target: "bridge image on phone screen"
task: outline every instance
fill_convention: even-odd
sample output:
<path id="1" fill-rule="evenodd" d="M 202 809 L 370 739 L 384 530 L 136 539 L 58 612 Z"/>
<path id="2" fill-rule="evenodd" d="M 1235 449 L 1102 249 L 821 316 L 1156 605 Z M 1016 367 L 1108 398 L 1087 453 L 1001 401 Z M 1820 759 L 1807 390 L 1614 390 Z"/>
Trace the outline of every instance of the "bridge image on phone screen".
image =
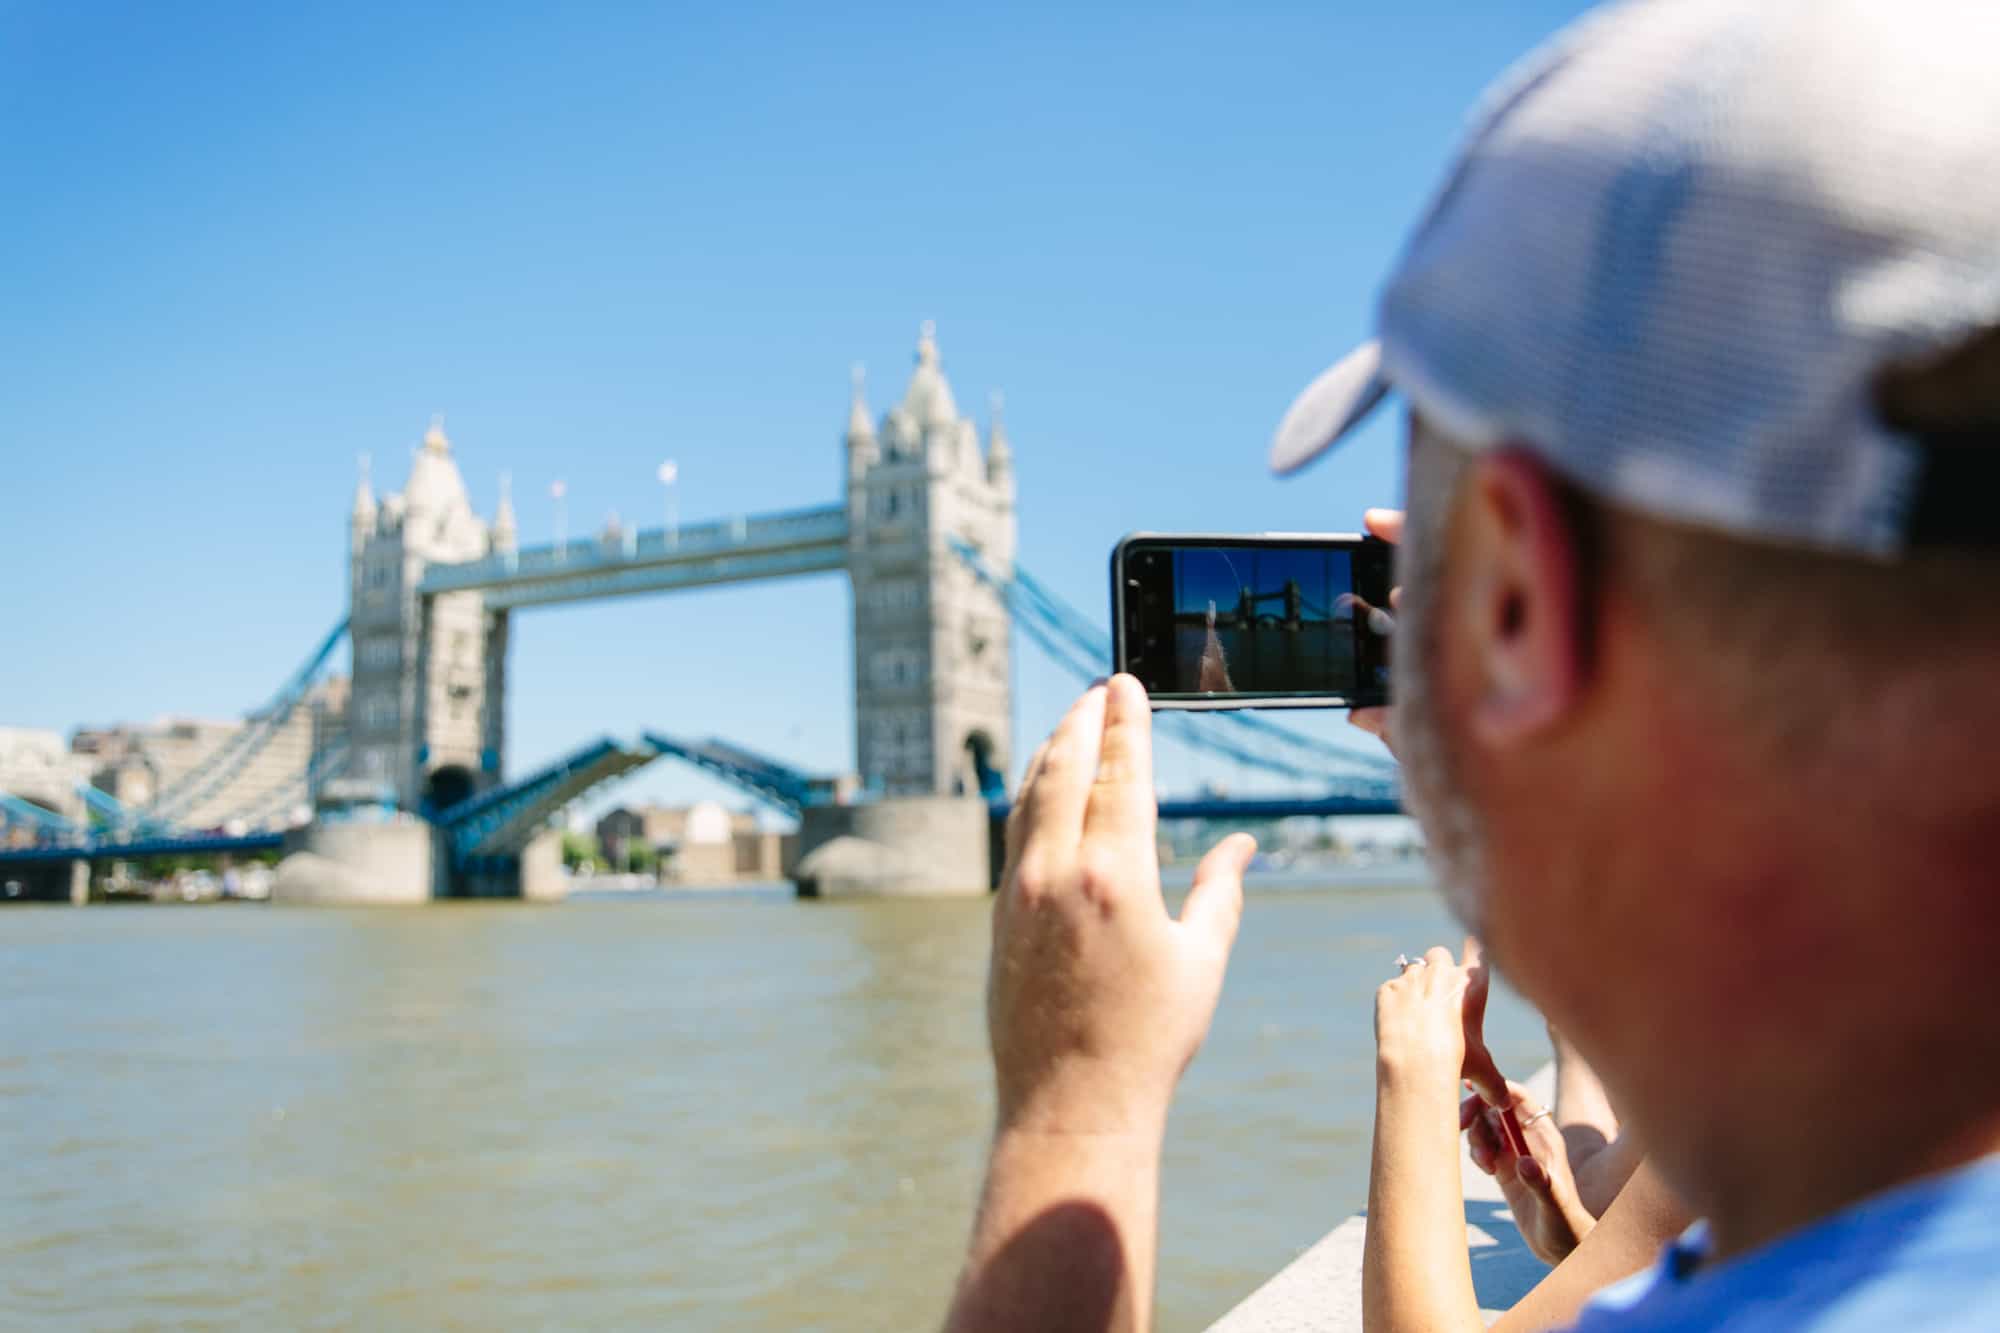
<path id="1" fill-rule="evenodd" d="M 1275 539 L 1133 538 L 1121 546 L 1123 597 L 1120 659 L 1160 702 L 1182 699 L 1219 702 L 1232 697 L 1258 697 L 1274 701 L 1370 703 L 1387 697 L 1387 636 L 1394 624 L 1386 609 L 1387 552 L 1355 539 L 1286 543 Z"/>

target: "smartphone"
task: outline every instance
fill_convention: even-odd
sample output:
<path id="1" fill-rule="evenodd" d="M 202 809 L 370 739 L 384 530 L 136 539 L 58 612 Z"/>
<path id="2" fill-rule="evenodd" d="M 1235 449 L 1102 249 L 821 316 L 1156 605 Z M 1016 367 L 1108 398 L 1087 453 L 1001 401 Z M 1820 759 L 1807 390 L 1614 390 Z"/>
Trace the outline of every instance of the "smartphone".
<path id="1" fill-rule="evenodd" d="M 1389 641 L 1395 625 L 1389 602 L 1394 548 L 1376 538 L 1355 534 L 1280 534 L 1242 535 L 1134 533 L 1119 542 L 1110 557 L 1114 668 L 1139 678 L 1156 708 L 1201 709 L 1310 707 L 1355 708 L 1388 702 Z"/>

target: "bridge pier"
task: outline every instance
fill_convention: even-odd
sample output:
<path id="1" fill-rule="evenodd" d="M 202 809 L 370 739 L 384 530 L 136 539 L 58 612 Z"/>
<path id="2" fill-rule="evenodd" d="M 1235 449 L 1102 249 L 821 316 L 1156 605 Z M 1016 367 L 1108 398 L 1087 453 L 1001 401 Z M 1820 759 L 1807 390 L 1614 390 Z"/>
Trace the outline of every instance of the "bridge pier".
<path id="1" fill-rule="evenodd" d="M 516 893 L 520 898 L 530 901 L 559 901 L 567 895 L 567 881 L 564 876 L 561 858 L 561 830 L 550 827 L 531 840 L 520 856 Z"/>
<path id="2" fill-rule="evenodd" d="M 519 854 L 470 858 L 459 870 L 446 872 L 451 880 L 439 896 L 475 898 L 519 899 L 542 902 L 559 901 L 567 895 L 567 882 L 562 871 L 560 829 L 546 829 L 534 836 Z M 438 854 L 442 860 L 447 854 L 441 836 Z"/>
<path id="3" fill-rule="evenodd" d="M 426 903 L 435 896 L 436 873 L 441 861 L 435 846 L 436 836 L 432 825 L 415 819 L 386 822 L 319 820 L 288 835 L 272 893 L 273 902 L 322 905 L 376 905 Z"/>
<path id="4" fill-rule="evenodd" d="M 990 851 L 991 812 L 985 799 L 972 796 L 910 796 L 885 798 L 868 804 L 809 806 L 802 813 L 800 836 L 801 857 L 793 877 L 800 897 L 821 898 L 904 896 L 983 896 L 991 890 L 993 872 Z"/>

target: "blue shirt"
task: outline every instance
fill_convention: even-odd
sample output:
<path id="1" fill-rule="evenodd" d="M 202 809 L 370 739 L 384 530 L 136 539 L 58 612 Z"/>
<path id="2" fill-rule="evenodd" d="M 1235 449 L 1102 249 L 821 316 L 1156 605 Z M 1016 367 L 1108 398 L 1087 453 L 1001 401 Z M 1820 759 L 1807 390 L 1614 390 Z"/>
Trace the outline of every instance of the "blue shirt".
<path id="1" fill-rule="evenodd" d="M 1726 1263 L 1704 1264 L 1709 1236 L 1700 1222 L 1668 1247 L 1658 1265 L 1599 1293 L 1582 1311 L 1572 1333 L 1640 1333 L 1645 1330 L 1810 1330 L 1814 1333 L 1890 1333 L 2000 1329 L 2000 1155 L 1876 1195 Z"/>

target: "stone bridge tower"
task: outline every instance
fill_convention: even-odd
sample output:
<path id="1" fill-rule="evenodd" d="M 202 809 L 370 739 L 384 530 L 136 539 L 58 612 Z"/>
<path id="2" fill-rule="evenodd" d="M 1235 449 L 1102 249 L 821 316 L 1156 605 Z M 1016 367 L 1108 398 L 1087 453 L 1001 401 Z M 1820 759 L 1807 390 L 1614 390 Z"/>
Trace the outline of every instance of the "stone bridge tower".
<path id="1" fill-rule="evenodd" d="M 1011 623 L 1003 597 L 975 577 L 949 546 L 954 536 L 972 543 L 997 568 L 1010 570 L 1016 548 L 1015 493 L 1011 455 L 996 394 L 984 450 L 973 422 L 960 416 L 940 363 L 933 328 L 925 324 L 904 398 L 872 425 L 858 367 L 846 437 L 851 580 L 853 593 L 856 762 L 865 789 L 876 795 L 975 795 L 1004 781 L 1011 753 Z"/>
<path id="2" fill-rule="evenodd" d="M 507 637 L 505 614 L 488 614 L 478 590 L 424 597 L 418 590 L 431 563 L 461 563 L 513 546 L 515 521 L 504 493 L 492 528 L 474 514 L 441 421 L 434 421 L 417 452 L 404 491 L 375 501 L 365 467 L 350 514 L 350 635 L 353 651 L 348 776 L 385 788 L 403 808 L 443 807 L 497 782 L 504 743 L 504 673 Z"/>

